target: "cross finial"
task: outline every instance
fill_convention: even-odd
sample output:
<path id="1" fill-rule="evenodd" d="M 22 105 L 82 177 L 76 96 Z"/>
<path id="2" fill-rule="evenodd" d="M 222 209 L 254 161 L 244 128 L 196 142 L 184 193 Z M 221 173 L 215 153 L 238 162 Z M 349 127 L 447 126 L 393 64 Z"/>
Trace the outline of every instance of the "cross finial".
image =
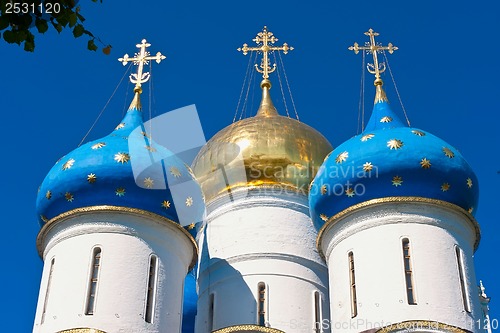
<path id="1" fill-rule="evenodd" d="M 257 36 L 252 40 L 259 46 L 255 47 L 249 47 L 247 43 L 243 44 L 243 47 L 236 49 L 239 51 L 243 52 L 244 55 L 247 55 L 249 51 L 255 51 L 262 52 L 263 56 L 260 66 L 255 63 L 255 68 L 258 72 L 263 74 L 263 84 L 269 82 L 269 74 L 276 70 L 276 63 L 271 68 L 269 60 L 268 53 L 272 51 L 281 51 L 285 54 L 294 49 L 294 48 L 285 43 L 281 46 L 274 46 L 273 44 L 279 40 L 272 34 L 274 33 L 268 31 L 266 26 L 264 26 L 263 30 L 257 34 Z"/>
<path id="2" fill-rule="evenodd" d="M 130 58 L 128 54 L 125 54 L 123 58 L 117 59 L 125 66 L 128 62 L 132 62 L 138 66 L 137 73 L 130 74 L 130 81 L 136 84 L 134 90 L 138 94 L 142 93 L 141 84 L 147 82 L 150 77 L 150 72 L 143 72 L 144 64 L 148 65 L 150 60 L 156 60 L 157 63 L 160 63 L 166 57 L 159 52 L 154 56 L 150 56 L 150 52 L 146 51 L 147 46 L 148 48 L 152 44 L 147 43 L 146 39 L 142 39 L 141 44 L 136 44 L 136 47 L 139 48 L 139 52 L 135 53 L 134 57 Z"/>
<path id="3" fill-rule="evenodd" d="M 370 42 L 366 42 L 364 46 L 359 46 L 358 42 L 353 45 L 348 48 L 356 53 L 355 54 L 359 53 L 360 50 L 369 53 L 373 54 L 373 64 L 368 63 L 367 68 L 370 73 L 375 75 L 375 79 L 374 84 L 377 88 L 377 94 L 375 102 L 382 101 L 388 101 L 382 88 L 383 82 L 379 75 L 385 71 L 386 67 L 384 62 L 379 63 L 377 53 L 387 50 L 391 54 L 398 49 L 389 42 L 387 46 L 383 46 L 375 42 L 375 37 L 380 35 L 371 28 L 363 34 L 370 37 Z"/>

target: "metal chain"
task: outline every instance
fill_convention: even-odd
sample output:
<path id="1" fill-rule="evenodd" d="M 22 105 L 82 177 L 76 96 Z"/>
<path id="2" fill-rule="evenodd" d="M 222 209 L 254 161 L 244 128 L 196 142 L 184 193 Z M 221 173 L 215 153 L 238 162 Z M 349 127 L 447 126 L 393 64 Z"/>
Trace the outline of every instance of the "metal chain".
<path id="1" fill-rule="evenodd" d="M 102 109 L 92 125 L 80 142 L 77 147 L 80 147 L 90 133 L 93 129 L 105 110 L 116 92 L 121 84 L 123 80 L 126 75 L 130 70 L 132 64 L 131 62 L 127 69 L 124 73 L 121 79 L 113 92 L 103 108 Z"/>
<path id="2" fill-rule="evenodd" d="M 292 104 L 296 117 L 296 119 L 300 121 L 299 116 L 296 109 L 296 105 L 295 105 L 289 82 L 287 77 L 286 72 L 284 65 L 281 55 L 280 51 L 278 54 L 280 59 L 280 62 L 282 66 L 283 72 L 287 86 Z"/>
<path id="3" fill-rule="evenodd" d="M 386 55 L 385 50 L 383 50 L 383 53 L 387 67 L 389 70 L 390 75 L 398 98 L 404 114 L 407 123 L 411 128 L 411 125 L 401 98 L 392 72 L 391 68 L 389 64 L 388 58 Z"/>
<path id="4" fill-rule="evenodd" d="M 235 122 L 239 109 L 245 86 L 248 75 L 250 69 L 250 65 L 252 61 L 253 52 L 252 52 L 249 58 L 245 75 L 240 93 L 239 98 L 235 112 L 233 119 L 233 123 Z"/>
<path id="5" fill-rule="evenodd" d="M 287 105 L 285 95 L 283 89 L 282 83 L 279 66 L 277 68 L 277 72 L 280 88 L 286 112 L 288 118 L 290 118 L 290 116 Z M 273 53 L 275 64 L 277 61 L 277 59 L 274 51 Z M 279 51 L 278 52 L 279 54 Z"/>

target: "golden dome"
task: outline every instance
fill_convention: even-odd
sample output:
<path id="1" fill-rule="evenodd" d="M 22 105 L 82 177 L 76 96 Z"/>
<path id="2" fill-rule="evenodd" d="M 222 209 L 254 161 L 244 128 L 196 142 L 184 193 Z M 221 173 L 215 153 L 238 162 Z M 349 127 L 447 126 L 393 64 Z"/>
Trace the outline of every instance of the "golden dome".
<path id="1" fill-rule="evenodd" d="M 227 126 L 210 139 L 200 151 L 193 163 L 193 170 L 202 188 L 207 203 L 215 198 L 242 188 L 253 188 L 274 187 L 293 190 L 300 193 L 307 194 L 311 182 L 327 154 L 332 151 L 332 146 L 323 135 L 311 127 L 294 119 L 278 115 L 269 95 L 270 84 L 269 80 L 264 80 L 261 84 L 263 91 L 262 101 L 256 116 L 244 119 Z"/>

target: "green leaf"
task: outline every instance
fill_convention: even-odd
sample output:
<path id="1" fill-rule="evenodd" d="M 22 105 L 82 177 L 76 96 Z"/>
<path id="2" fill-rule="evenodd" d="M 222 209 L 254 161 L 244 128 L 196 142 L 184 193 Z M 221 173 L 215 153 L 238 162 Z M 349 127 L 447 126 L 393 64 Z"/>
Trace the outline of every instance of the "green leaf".
<path id="1" fill-rule="evenodd" d="M 54 27 L 58 32 L 59 33 L 63 30 L 63 26 L 61 24 L 52 22 L 52 23 Z"/>
<path id="2" fill-rule="evenodd" d="M 34 52 L 35 46 L 35 44 L 34 40 L 26 40 L 24 44 L 24 50 L 28 52 Z"/>
<path id="3" fill-rule="evenodd" d="M 48 24 L 46 20 L 38 18 L 36 18 L 35 24 L 37 28 L 39 33 L 43 34 L 44 33 L 48 30 Z"/>
<path id="4" fill-rule="evenodd" d="M 1 16 L 0 17 L 0 31 L 6 29 L 9 25 L 9 21 L 7 17 L 3 15 Z"/>
<path id="5" fill-rule="evenodd" d="M 3 36 L 4 40 L 8 43 L 15 43 L 16 41 L 16 37 L 13 31 L 12 30 L 8 30 L 4 32 Z"/>
<path id="6" fill-rule="evenodd" d="M 112 46 L 111 45 L 107 45 L 106 47 L 102 49 L 103 53 L 107 55 L 109 55 L 111 51 Z"/>
<path id="7" fill-rule="evenodd" d="M 98 48 L 95 43 L 93 39 L 92 39 L 88 41 L 88 47 L 87 45 L 88 50 L 95 51 L 98 49 Z"/>
<path id="8" fill-rule="evenodd" d="M 83 26 L 84 25 L 78 24 L 74 27 L 73 32 L 73 34 L 75 38 L 82 36 L 85 30 Z"/>
<path id="9" fill-rule="evenodd" d="M 74 12 L 69 15 L 69 26 L 71 27 L 75 26 L 75 25 L 77 22 L 78 18 L 76 14 L 76 12 L 75 14 Z"/>

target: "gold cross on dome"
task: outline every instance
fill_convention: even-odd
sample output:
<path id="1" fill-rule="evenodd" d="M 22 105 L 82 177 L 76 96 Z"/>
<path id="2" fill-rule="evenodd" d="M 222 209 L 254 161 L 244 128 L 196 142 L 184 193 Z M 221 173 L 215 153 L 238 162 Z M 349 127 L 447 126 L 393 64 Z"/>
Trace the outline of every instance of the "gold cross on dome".
<path id="1" fill-rule="evenodd" d="M 365 46 L 361 46 L 357 43 L 353 43 L 355 44 L 347 49 L 354 51 L 356 55 L 360 50 L 365 51 L 373 55 L 373 64 L 368 63 L 367 68 L 371 74 L 375 74 L 375 85 L 382 85 L 382 81 L 379 75 L 385 71 L 386 67 L 384 62 L 380 63 L 378 61 L 377 53 L 387 50 L 390 54 L 399 49 L 391 44 L 389 42 L 387 46 L 383 46 L 375 42 L 375 37 L 380 35 L 376 32 L 374 32 L 371 28 L 363 34 L 370 37 L 370 42 L 366 42 Z"/>
<path id="2" fill-rule="evenodd" d="M 273 44 L 279 40 L 272 34 L 274 33 L 268 31 L 266 26 L 264 26 L 263 31 L 258 33 L 256 37 L 252 40 L 257 43 L 258 47 L 249 47 L 247 43 L 243 44 L 243 47 L 237 49 L 238 51 L 242 51 L 244 55 L 248 55 L 248 51 L 255 51 L 262 52 L 263 56 L 260 67 L 255 63 L 255 68 L 258 72 L 263 74 L 263 79 L 268 79 L 270 74 L 276 70 L 276 63 L 271 67 L 269 62 L 268 53 L 272 51 L 281 51 L 285 54 L 294 49 L 294 48 L 285 43 L 281 46 L 274 46 Z"/>
<path id="3" fill-rule="evenodd" d="M 130 81 L 136 84 L 134 91 L 140 93 L 142 92 L 141 85 L 149 80 L 150 76 L 150 72 L 143 72 L 144 64 L 148 65 L 150 60 L 156 60 L 157 63 L 160 63 L 166 57 L 159 52 L 154 56 L 150 56 L 150 52 L 146 51 L 147 46 L 148 48 L 152 44 L 147 43 L 146 39 L 142 39 L 141 44 L 136 44 L 136 46 L 140 51 L 136 53 L 133 58 L 130 58 L 128 54 L 125 54 L 123 58 L 117 59 L 125 66 L 128 62 L 132 62 L 136 65 L 138 65 L 137 73 L 130 74 Z"/>

